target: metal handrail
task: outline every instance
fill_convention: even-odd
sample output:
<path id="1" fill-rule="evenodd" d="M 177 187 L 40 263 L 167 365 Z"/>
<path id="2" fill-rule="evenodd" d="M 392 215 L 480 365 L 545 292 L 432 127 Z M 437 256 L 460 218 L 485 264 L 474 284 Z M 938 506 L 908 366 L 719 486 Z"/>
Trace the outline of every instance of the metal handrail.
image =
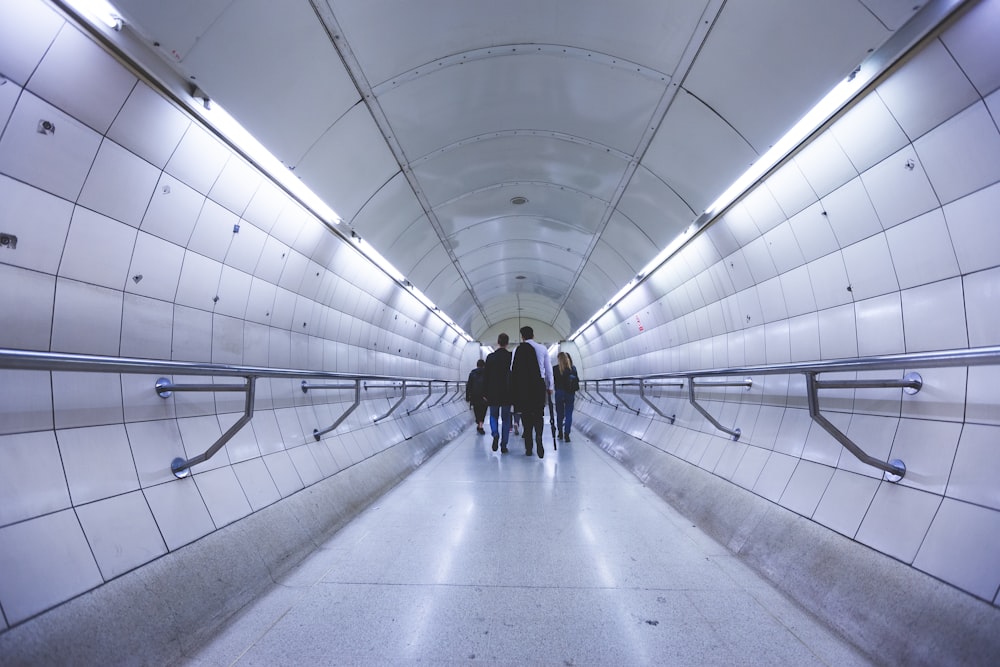
<path id="1" fill-rule="evenodd" d="M 620 402 L 622 406 L 639 416 L 640 410 L 633 408 L 617 394 L 617 390 L 618 386 L 635 386 L 642 383 L 636 382 L 624 382 L 620 384 L 617 380 L 612 380 L 612 395 Z"/>
<path id="2" fill-rule="evenodd" d="M 697 402 L 694 395 L 695 387 L 718 386 L 753 386 L 750 376 L 803 374 L 806 378 L 807 392 L 810 417 L 863 463 L 887 472 L 887 480 L 897 482 L 906 474 L 905 463 L 898 459 L 886 462 L 871 457 L 820 413 L 818 390 L 823 389 L 900 388 L 910 395 L 919 392 L 923 385 L 923 380 L 919 373 L 909 372 L 900 380 L 887 379 L 819 381 L 816 376 L 822 373 L 896 370 L 900 369 L 1000 365 L 1000 346 L 983 347 L 918 353 L 872 356 L 816 362 L 797 362 L 767 365 L 661 373 L 638 376 L 622 376 L 600 380 L 618 382 L 633 380 L 639 382 L 640 396 L 658 414 L 674 423 L 676 417 L 665 415 L 645 397 L 644 388 L 652 380 L 676 379 L 688 381 L 688 400 L 713 426 L 738 440 L 741 429 L 730 429 L 722 425 Z M 697 378 L 729 377 L 744 376 L 744 380 L 731 382 L 695 383 Z"/>
<path id="3" fill-rule="evenodd" d="M 188 375 L 244 378 L 244 384 L 175 384 L 166 377 L 159 377 L 154 384 L 154 391 L 165 400 L 175 392 L 243 392 L 245 396 L 244 413 L 232 426 L 203 453 L 187 459 L 177 457 L 170 464 L 175 477 L 182 478 L 190 474 L 190 468 L 211 458 L 253 417 L 255 381 L 261 378 L 283 378 L 302 379 L 302 390 L 355 388 L 355 403 L 331 426 L 321 431 L 313 430 L 316 440 L 339 425 L 360 404 L 360 385 L 363 380 L 374 380 L 374 384 L 366 384 L 366 388 L 403 385 L 403 398 L 406 393 L 406 383 L 428 383 L 445 380 L 409 377 L 404 378 L 382 375 L 364 375 L 322 371 L 160 360 L 67 353 L 60 353 L 0 348 L 0 369 L 70 372 L 98 372 L 107 373 Z M 308 379 L 345 380 L 354 384 L 308 385 Z M 382 382 L 394 382 L 388 386 Z"/>

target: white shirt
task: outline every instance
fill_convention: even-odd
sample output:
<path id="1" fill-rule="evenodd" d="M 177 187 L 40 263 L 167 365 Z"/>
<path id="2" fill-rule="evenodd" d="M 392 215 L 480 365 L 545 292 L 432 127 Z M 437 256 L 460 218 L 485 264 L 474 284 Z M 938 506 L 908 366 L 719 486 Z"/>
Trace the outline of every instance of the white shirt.
<path id="1" fill-rule="evenodd" d="M 547 390 L 550 392 L 554 391 L 554 380 L 552 366 L 549 360 L 549 355 L 546 348 L 532 339 L 525 341 L 533 347 L 535 352 L 541 375 L 544 378 Z M 512 357 L 511 367 L 513 370 L 513 360 L 514 354 Z"/>

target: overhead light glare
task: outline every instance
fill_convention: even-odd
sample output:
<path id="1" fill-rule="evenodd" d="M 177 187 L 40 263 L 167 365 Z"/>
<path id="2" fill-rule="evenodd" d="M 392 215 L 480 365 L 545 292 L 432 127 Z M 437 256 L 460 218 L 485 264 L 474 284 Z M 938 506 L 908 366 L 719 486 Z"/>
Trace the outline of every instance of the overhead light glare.
<path id="1" fill-rule="evenodd" d="M 68 4 L 80 14 L 92 21 L 95 21 L 115 31 L 121 31 L 124 26 L 124 21 L 120 12 L 110 3 L 105 0 L 68 0 Z"/>

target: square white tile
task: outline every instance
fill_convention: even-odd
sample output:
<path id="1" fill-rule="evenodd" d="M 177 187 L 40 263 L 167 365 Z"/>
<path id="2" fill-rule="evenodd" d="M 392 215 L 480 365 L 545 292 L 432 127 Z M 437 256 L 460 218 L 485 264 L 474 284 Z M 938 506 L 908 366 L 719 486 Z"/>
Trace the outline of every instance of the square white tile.
<path id="1" fill-rule="evenodd" d="M 54 276 L 12 266 L 0 264 L 0 308 L 7 313 L 17 313 L 17 326 L 5 326 L 0 329 L 0 345 L 8 348 L 49 351 L 56 282 Z"/>
<path id="2" fill-rule="evenodd" d="M 842 147 L 858 172 L 863 172 L 889 155 L 895 152 L 908 143 L 907 137 L 878 94 L 865 96 L 831 127 L 830 132 Z"/>
<path id="3" fill-rule="evenodd" d="M 811 204 L 816 201 L 816 194 L 795 161 L 790 161 L 779 169 L 767 179 L 764 186 L 769 190 L 786 217 L 794 216 Z M 722 251 L 723 256 L 732 250 Z"/>
<path id="4" fill-rule="evenodd" d="M 74 211 L 59 269 L 59 276 L 120 291 L 124 289 L 137 233 L 133 227 L 77 205 Z"/>
<path id="5" fill-rule="evenodd" d="M 226 256 L 233 240 L 237 233 L 236 229 L 240 220 L 238 216 L 210 199 L 206 199 L 199 215 L 187 247 L 188 251 L 193 251 L 221 263 Z"/>
<path id="6" fill-rule="evenodd" d="M 221 173 L 209 192 L 209 197 L 237 215 L 241 215 L 246 209 L 259 186 L 262 178 L 259 172 L 238 156 L 233 153 L 228 159 Z"/>
<path id="7" fill-rule="evenodd" d="M 282 497 L 286 497 L 303 488 L 303 483 L 288 453 L 283 450 L 275 453 L 266 455 L 263 459 L 274 482 Z"/>
<path id="8" fill-rule="evenodd" d="M 996 184 L 945 205 L 943 209 L 951 241 L 957 256 L 957 260 L 963 274 L 1000 265 L 1000 228 L 991 217 L 992 212 L 1000 209 L 1000 184 Z"/>
<path id="9" fill-rule="evenodd" d="M 31 520 L 0 528 L 0 568 L 6 575 L 0 579 L 0 599 L 7 622 L 13 625 L 25 620 L 103 583 L 102 577 L 74 512 L 65 510 Z"/>
<path id="10" fill-rule="evenodd" d="M 0 485 L 4 490 L 4 502 L 0 504 L 0 525 L 10 524 L 70 507 L 71 503 L 58 447 L 52 431 L 9 435 L 0 435 Z"/>
<path id="11" fill-rule="evenodd" d="M 225 526 L 251 513 L 252 509 L 232 467 L 227 466 L 216 469 L 197 471 L 193 477 L 217 529 Z"/>
<path id="12" fill-rule="evenodd" d="M 995 564 L 1000 560 L 1000 512 L 970 504 L 945 498 L 913 563 L 915 567 L 971 593 L 990 603 L 994 599 L 1000 583 L 1000 572 Z"/>
<path id="13" fill-rule="evenodd" d="M 848 277 L 852 295 L 855 300 L 861 300 L 897 291 L 899 287 L 885 234 L 877 234 L 843 249 L 842 254 Z"/>
<path id="14" fill-rule="evenodd" d="M 70 492 L 74 506 L 137 490 L 139 483 L 124 424 L 57 430 L 56 435 Z"/>
<path id="15" fill-rule="evenodd" d="M 11 29 L 6 31 L 0 45 L 0 62 L 4 62 L 4 75 L 9 79 L 23 86 L 28 80 L 49 47 L 65 24 L 65 19 L 54 9 L 47 5 L 35 3 L 18 3 L 14 5 L 6 5 L 2 8 L 4 21 L 10 21 Z"/>
<path id="16" fill-rule="evenodd" d="M 140 81 L 135 86 L 112 124 L 107 137 L 161 169 L 165 166 L 191 121 L 178 109 L 160 95 L 156 93 L 144 82 Z"/>
<path id="17" fill-rule="evenodd" d="M 21 95 L 0 139 L 0 172 L 67 200 L 76 201 L 101 142 L 101 135 L 25 90 Z M 55 129 L 50 133 L 38 132 L 39 123 L 48 121 Z M 60 164 L 60 169 L 51 169 L 52 164 Z"/>
<path id="18" fill-rule="evenodd" d="M 171 464 L 176 457 L 186 458 L 176 420 L 172 419 L 128 423 L 125 425 L 141 488 L 146 488 L 176 479 L 171 469 Z"/>
<path id="19" fill-rule="evenodd" d="M 158 168 L 110 140 L 105 139 L 101 145 L 77 203 L 108 217 L 126 224 L 134 228 L 138 228 L 156 187 L 161 172 Z"/>
<path id="20" fill-rule="evenodd" d="M 979 101 L 973 104 L 914 142 L 914 146 L 941 202 L 946 204 L 1000 180 L 1000 134 L 984 103 Z"/>
<path id="21" fill-rule="evenodd" d="M 69 23 L 57 35 L 28 81 L 27 88 L 101 133 L 106 132 L 137 81 L 136 77 L 103 48 L 81 30 Z"/>
<path id="22" fill-rule="evenodd" d="M 903 289 L 956 276 L 960 272 L 943 214 L 939 208 L 901 224 L 886 231 L 885 235 L 889 246 L 899 286 Z"/>
<path id="23" fill-rule="evenodd" d="M 4 204 L 3 232 L 16 236 L 19 240 L 18 252 L 5 254 L 3 263 L 55 275 L 57 271 L 67 235 L 74 207 L 72 203 L 39 189 L 4 176 L 0 174 L 0 200 Z"/>
<path id="24" fill-rule="evenodd" d="M 903 67 L 878 86 L 876 91 L 911 140 L 918 138 L 928 131 L 970 104 L 978 97 L 978 93 L 940 41 L 935 41 L 923 49 Z"/>
<path id="25" fill-rule="evenodd" d="M 882 227 L 888 229 L 900 223 L 918 216 L 940 206 L 941 202 L 937 198 L 915 150 L 910 144 L 862 174 L 864 189 L 875 209 Z"/>
<path id="26" fill-rule="evenodd" d="M 56 428 L 63 428 L 114 424 L 123 422 L 123 406 L 119 374 L 109 373 L 77 372 L 52 372 L 52 393 Z"/>
<path id="27" fill-rule="evenodd" d="M 258 458 L 234 464 L 233 469 L 238 479 L 253 512 L 261 509 L 281 499 L 281 495 L 263 459 Z"/>
<path id="28" fill-rule="evenodd" d="M 812 516 L 834 472 L 834 468 L 803 459 L 799 460 L 780 497 L 779 504 L 790 510 L 808 518 Z"/>
<path id="29" fill-rule="evenodd" d="M 953 278 L 900 292 L 907 352 L 915 352 L 962 348 L 968 347 L 968 334 L 966 326 L 962 282 L 960 278 Z"/>
<path id="30" fill-rule="evenodd" d="M 840 248 L 846 247 L 859 241 L 870 237 L 882 231 L 882 225 L 861 178 L 856 178 L 824 197 L 821 202 L 822 210 L 821 214 L 828 222 Z"/>
<path id="31" fill-rule="evenodd" d="M 813 520 L 851 538 L 855 535 L 879 485 L 879 481 L 870 477 L 856 474 L 843 470 L 836 470 L 813 515 Z"/>
<path id="32" fill-rule="evenodd" d="M 109 580 L 147 563 L 167 553 L 167 548 L 142 492 L 136 491 L 77 507 L 76 511 L 105 581 Z"/>
<path id="33" fill-rule="evenodd" d="M 853 357 L 858 355 L 859 344 L 855 308 L 853 304 L 848 304 L 817 312 L 821 353 L 823 359 L 835 359 Z"/>
<path id="34" fill-rule="evenodd" d="M 964 276 L 963 283 L 969 339 L 969 345 L 974 347 L 1000 344 L 1000 267 Z"/>
<path id="35" fill-rule="evenodd" d="M 205 201 L 205 197 L 192 188 L 167 173 L 163 173 L 154 191 L 140 226 L 141 230 L 182 247 L 186 246 L 190 238 L 200 211 Z"/>
<path id="36" fill-rule="evenodd" d="M 210 533 L 216 529 L 208 510 L 193 479 L 191 477 L 145 488 L 144 493 L 168 550 L 173 551 Z"/>
<path id="37" fill-rule="evenodd" d="M 904 349 L 902 307 L 900 297 L 898 293 L 857 301 L 854 305 L 857 324 L 857 333 L 858 355 L 865 356 L 891 354 Z"/>
<path id="38" fill-rule="evenodd" d="M 794 162 L 800 168 L 816 195 L 823 197 L 857 176 L 857 171 L 838 141 L 831 133 L 825 132 L 820 135 L 794 158 Z"/>
<path id="39" fill-rule="evenodd" d="M 197 124 L 190 124 L 183 137 L 166 165 L 165 171 L 202 194 L 207 194 L 216 181 L 231 153 L 222 143 Z"/>
<path id="40" fill-rule="evenodd" d="M 858 541 L 906 563 L 912 563 L 941 503 L 941 497 L 928 493 L 888 482 L 882 482 L 856 536 Z M 902 522 L 899 517 L 907 517 Z"/>
<path id="41" fill-rule="evenodd" d="M 55 309 L 53 318 L 52 349 L 56 351 L 117 356 L 119 353 L 123 292 L 61 278 L 56 283 Z M 88 326 L 80 326 L 83 321 Z"/>

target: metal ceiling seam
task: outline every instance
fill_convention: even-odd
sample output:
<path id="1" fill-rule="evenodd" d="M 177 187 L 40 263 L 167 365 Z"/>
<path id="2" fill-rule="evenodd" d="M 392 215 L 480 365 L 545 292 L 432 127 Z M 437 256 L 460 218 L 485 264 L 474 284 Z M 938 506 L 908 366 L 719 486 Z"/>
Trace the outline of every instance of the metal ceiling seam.
<path id="1" fill-rule="evenodd" d="M 585 233 L 589 236 L 590 232 L 560 218 L 553 218 L 546 215 L 533 215 L 529 213 L 513 213 L 509 215 L 498 215 L 487 218 L 482 218 L 471 224 L 456 231 L 455 233 L 448 236 L 450 238 L 457 236 L 466 230 L 471 229 L 476 226 L 485 224 L 499 220 L 509 220 L 517 218 L 530 218 L 534 220 L 539 220 L 543 222 L 548 222 L 577 231 Z M 536 239 L 524 239 L 535 243 Z M 512 240 L 508 238 L 507 241 Z"/>
<path id="2" fill-rule="evenodd" d="M 653 113 L 647 127 L 638 143 L 634 154 L 608 206 L 607 211 L 597 229 L 580 268 L 563 300 L 559 305 L 559 310 L 564 309 L 581 275 L 620 202 L 622 197 L 636 170 L 641 162 L 664 118 L 688 74 L 705 41 L 727 0 L 711 0 L 706 6 L 699 21 L 699 29 L 693 32 L 667 88 Z"/>
<path id="3" fill-rule="evenodd" d="M 309 0 L 317 16 L 320 20 L 344 66 L 362 97 L 388 146 L 401 169 L 443 247 L 469 293 L 473 301 L 488 323 L 492 324 L 485 315 L 483 305 L 479 300 L 467 276 L 458 264 L 454 251 L 447 241 L 442 227 L 425 195 L 417 182 L 403 150 L 393 133 L 390 124 L 361 68 L 360 64 L 346 40 L 332 9 L 326 0 Z"/>
<path id="4" fill-rule="evenodd" d="M 546 137 L 596 149 L 612 155 L 626 162 L 633 160 L 633 156 L 617 148 L 576 135 L 548 130 L 513 129 L 509 130 L 489 132 L 465 138 L 444 146 L 411 161 L 409 165 L 413 167 L 434 159 L 445 153 L 476 143 L 517 136 Z"/>
<path id="5" fill-rule="evenodd" d="M 495 58 L 531 55 L 546 55 L 599 63 L 615 69 L 620 69 L 647 79 L 666 82 L 670 79 L 670 75 L 628 60 L 592 50 L 557 44 L 513 43 L 480 48 L 457 53 L 417 66 L 372 86 L 373 94 L 378 95 L 448 67 Z"/>
<path id="6" fill-rule="evenodd" d="M 519 186 L 524 185 L 562 190 L 570 192 L 574 194 L 578 194 L 606 205 L 611 203 L 610 201 L 570 186 L 550 181 L 516 180 L 497 183 L 467 191 L 457 196 L 441 202 L 435 205 L 435 208 L 440 208 L 462 200 L 475 195 L 496 190 L 500 190 L 512 186 Z"/>

